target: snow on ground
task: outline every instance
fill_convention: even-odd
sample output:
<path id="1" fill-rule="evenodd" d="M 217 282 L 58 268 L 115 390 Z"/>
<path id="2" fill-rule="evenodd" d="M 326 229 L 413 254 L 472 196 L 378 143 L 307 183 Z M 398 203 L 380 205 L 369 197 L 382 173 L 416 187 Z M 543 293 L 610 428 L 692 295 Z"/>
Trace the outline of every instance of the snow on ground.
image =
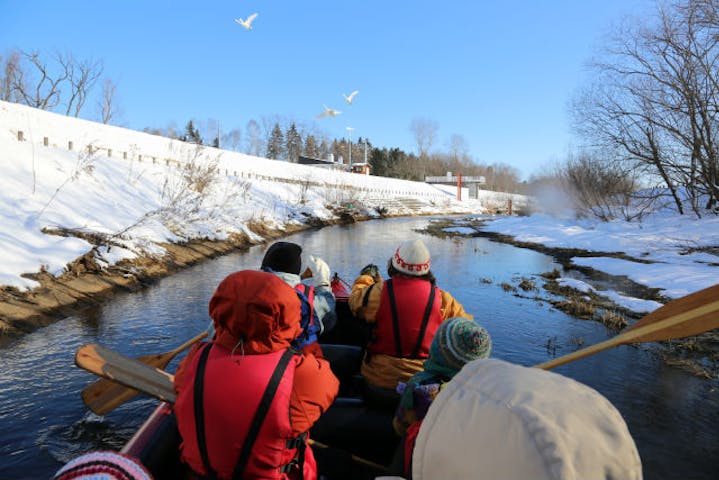
<path id="1" fill-rule="evenodd" d="M 255 157 L 208 147 L 202 147 L 144 133 L 55 114 L 12 103 L 0 102 L 0 250 L 4 253 L 0 266 L 0 284 L 26 290 L 37 286 L 37 282 L 22 275 L 45 270 L 56 275 L 63 272 L 67 264 L 94 249 L 99 262 L 110 265 L 122 259 L 143 255 L 162 255 L 165 251 L 157 244 L 201 238 L 224 240 L 233 234 L 244 233 L 257 241 L 262 241 L 248 227 L 253 224 L 281 230 L 306 223 L 308 218 L 333 219 L 338 215 L 327 207 L 364 207 L 369 216 L 379 216 L 378 207 L 390 214 L 424 213 L 435 214 L 482 212 L 480 202 L 458 202 L 453 195 L 425 183 L 362 175 Z M 72 231 L 71 236 L 62 236 L 62 229 Z"/>
<path id="2" fill-rule="evenodd" d="M 522 196 L 482 191 L 478 200 L 456 201 L 456 188 L 328 170 L 188 144 L 157 136 L 50 113 L 7 102 L 0 102 L 0 252 L 0 284 L 25 289 L 36 287 L 38 283 L 22 276 L 43 269 L 54 274 L 62 273 L 68 263 L 93 249 L 99 261 L 109 265 L 139 255 L 163 255 L 159 243 L 204 238 L 223 240 L 233 234 L 244 233 L 257 241 L 262 240 L 247 227 L 256 223 L 280 230 L 307 222 L 308 216 L 325 219 L 337 218 L 328 206 L 362 207 L 369 216 L 379 215 L 377 208 L 386 208 L 389 214 L 441 214 L 494 211 L 512 201 L 520 207 Z M 602 256 L 574 258 L 573 262 L 615 275 L 624 275 L 643 285 L 663 289 L 666 295 L 675 298 L 719 282 L 719 241 L 719 217 L 711 214 L 700 220 L 663 211 L 638 222 L 581 220 L 538 214 L 527 217 L 494 217 L 482 229 L 513 236 L 519 241 L 599 252 L 623 252 L 627 256 L 655 263 L 644 263 Z M 635 311 L 647 311 L 658 305 L 621 297 L 617 292 L 615 299 Z M 475 231 L 460 221 L 450 230 L 461 235 Z M 70 237 L 47 233 L 64 229 L 74 230 Z M 100 243 L 77 238 L 78 232 L 99 239 Z"/>
<path id="3" fill-rule="evenodd" d="M 595 252 L 623 253 L 635 259 L 652 263 L 646 263 L 598 255 L 593 257 L 572 257 L 573 264 L 589 267 L 613 275 L 623 275 L 638 283 L 649 287 L 662 289 L 665 296 L 676 298 L 719 283 L 719 217 L 708 213 L 701 220 L 688 215 L 683 216 L 662 211 L 645 218 L 640 222 L 626 222 L 622 221 L 604 222 L 588 219 L 557 218 L 548 215 L 536 214 L 529 217 L 499 217 L 487 223 L 483 230 L 512 236 L 519 241 L 559 248 L 575 248 Z"/>

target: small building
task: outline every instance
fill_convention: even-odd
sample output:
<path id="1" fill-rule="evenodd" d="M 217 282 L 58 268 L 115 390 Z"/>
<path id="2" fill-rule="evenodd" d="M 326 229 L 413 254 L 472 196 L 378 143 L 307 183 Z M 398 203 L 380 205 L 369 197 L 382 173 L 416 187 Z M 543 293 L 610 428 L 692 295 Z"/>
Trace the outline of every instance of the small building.
<path id="1" fill-rule="evenodd" d="M 364 162 L 362 163 L 353 163 L 350 167 L 350 171 L 353 173 L 357 173 L 361 174 L 370 175 L 371 173 L 371 166 L 368 162 Z"/>

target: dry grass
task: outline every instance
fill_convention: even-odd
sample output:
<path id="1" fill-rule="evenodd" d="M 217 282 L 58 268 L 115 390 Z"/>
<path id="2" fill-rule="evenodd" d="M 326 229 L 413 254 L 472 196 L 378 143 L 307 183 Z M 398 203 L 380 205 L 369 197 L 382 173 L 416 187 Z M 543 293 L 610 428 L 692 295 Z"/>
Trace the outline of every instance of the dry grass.
<path id="1" fill-rule="evenodd" d="M 575 297 L 571 297 L 563 301 L 553 302 L 554 307 L 572 316 L 583 319 L 593 319 L 596 311 L 596 306 L 583 298 Z"/>
<path id="2" fill-rule="evenodd" d="M 600 322 L 612 330 L 616 331 L 620 331 L 628 325 L 628 322 L 624 316 L 620 313 L 616 311 L 612 310 L 605 310 L 599 318 Z"/>
<path id="3" fill-rule="evenodd" d="M 538 289 L 534 281 L 528 278 L 522 278 L 521 282 L 519 284 L 519 288 L 520 288 L 524 291 L 538 291 Z"/>

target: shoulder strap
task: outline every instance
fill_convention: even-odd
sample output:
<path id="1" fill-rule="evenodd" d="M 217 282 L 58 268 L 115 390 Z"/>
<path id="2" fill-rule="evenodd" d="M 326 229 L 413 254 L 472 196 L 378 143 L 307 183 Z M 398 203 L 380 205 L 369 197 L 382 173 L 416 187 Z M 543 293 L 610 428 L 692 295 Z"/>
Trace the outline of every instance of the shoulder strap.
<path id="1" fill-rule="evenodd" d="M 203 464 L 207 472 L 207 477 L 211 479 L 216 479 L 217 475 L 210 465 L 206 440 L 204 416 L 204 386 L 205 368 L 212 344 L 208 343 L 203 349 L 199 358 L 194 381 L 194 389 L 193 393 L 194 399 L 194 413 L 198 446 Z"/>
<path id="2" fill-rule="evenodd" d="M 374 283 L 368 287 L 367 288 L 364 293 L 362 303 L 362 307 L 365 308 L 368 304 L 369 299 L 369 295 L 371 291 L 376 284 L 377 283 Z"/>
<path id="3" fill-rule="evenodd" d="M 402 357 L 402 349 L 400 336 L 399 319 L 397 310 L 396 301 L 394 293 L 391 278 L 385 282 L 385 286 L 388 290 L 387 289 L 390 304 L 393 326 L 394 338 L 396 354 L 398 357 Z"/>
<path id="4" fill-rule="evenodd" d="M 283 354 L 276 367 L 265 390 L 251 424 L 246 438 L 243 444 L 232 478 L 238 480 L 242 477 L 245 468 L 249 460 L 256 440 L 259 434 L 261 427 L 268 412 L 280 382 L 290 361 L 297 352 L 289 347 Z"/>
<path id="5" fill-rule="evenodd" d="M 412 358 L 416 358 L 421 348 L 423 340 L 425 336 L 428 323 L 432 310 L 434 303 L 436 288 L 434 284 L 431 284 L 430 291 L 429 299 L 424 314 L 419 334 L 417 340 L 416 345 L 412 353 Z"/>

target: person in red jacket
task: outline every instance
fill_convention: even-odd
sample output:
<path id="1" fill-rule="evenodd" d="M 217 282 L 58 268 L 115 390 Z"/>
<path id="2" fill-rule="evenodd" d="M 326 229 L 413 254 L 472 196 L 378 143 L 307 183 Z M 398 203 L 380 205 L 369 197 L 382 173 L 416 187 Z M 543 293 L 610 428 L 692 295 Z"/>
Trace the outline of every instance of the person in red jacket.
<path id="1" fill-rule="evenodd" d="M 180 449 L 181 459 L 195 475 L 206 478 L 316 479 L 317 471 L 307 435 L 309 429 L 332 403 L 338 392 L 339 382 L 332 372 L 328 362 L 292 348 L 291 343 L 300 333 L 300 300 L 292 288 L 272 273 L 250 270 L 232 273 L 219 284 L 210 301 L 209 309 L 216 331 L 213 341 L 196 345 L 180 365 L 175 376 L 176 402 L 174 408 L 182 441 Z"/>

